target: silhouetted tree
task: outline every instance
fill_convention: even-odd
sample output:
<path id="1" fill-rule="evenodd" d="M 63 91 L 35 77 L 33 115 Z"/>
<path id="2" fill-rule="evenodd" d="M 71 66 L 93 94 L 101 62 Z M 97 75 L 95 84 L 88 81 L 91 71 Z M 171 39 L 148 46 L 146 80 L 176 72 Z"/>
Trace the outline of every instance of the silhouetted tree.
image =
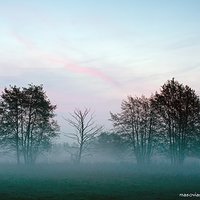
<path id="1" fill-rule="evenodd" d="M 102 126 L 99 126 L 95 124 L 93 112 L 92 114 L 89 108 L 88 110 L 87 108 L 83 110 L 83 111 L 79 109 L 75 109 L 73 113 L 70 113 L 71 117 L 71 119 L 66 119 L 66 120 L 69 124 L 69 125 L 73 127 L 75 131 L 74 133 L 68 134 L 68 137 L 75 139 L 78 144 L 78 148 L 77 162 L 80 163 L 83 153 L 87 150 L 88 146 L 93 139 L 101 132 L 102 128 Z"/>
<path id="2" fill-rule="evenodd" d="M 116 161 L 124 159 L 124 157 L 126 157 L 130 149 L 130 146 L 128 142 L 120 135 L 113 132 L 102 132 L 98 137 L 97 135 L 94 145 L 94 147 L 97 153 L 99 153 L 103 156 L 106 156 L 113 157 Z"/>
<path id="3" fill-rule="evenodd" d="M 20 161 L 20 148 L 19 135 L 20 121 L 22 114 L 22 94 L 19 87 L 14 86 L 9 89 L 5 88 L 3 93 L 1 96 L 2 98 L 0 111 L 1 109 L 1 133 L 5 139 L 6 140 L 6 144 L 14 148 L 16 152 L 17 162 L 18 164 Z"/>
<path id="4" fill-rule="evenodd" d="M 123 100 L 121 106 L 121 112 L 116 114 L 111 113 L 111 120 L 113 123 L 113 125 L 117 132 L 121 135 L 127 139 L 132 146 L 134 154 L 136 158 L 138 164 L 142 164 L 146 162 L 149 162 L 152 155 L 155 136 L 156 131 L 155 128 L 155 116 L 149 99 L 143 96 L 139 98 L 137 97 L 134 98 L 130 96 L 128 96 L 127 100 Z"/>
<path id="5" fill-rule="evenodd" d="M 42 86 L 29 85 L 29 87 L 21 89 L 15 86 L 13 88 L 12 85 L 9 89 L 5 88 L 1 96 L 2 99 L 0 107 L 1 113 L 2 122 L 0 127 L 2 134 L 6 137 L 7 143 L 10 147 L 14 147 L 16 152 L 17 158 L 17 163 L 20 163 L 20 158 L 23 154 L 24 162 L 27 163 L 33 163 L 39 153 L 50 145 L 51 138 L 57 136 L 58 125 L 54 119 L 56 106 L 52 105 L 46 95 L 44 91 Z"/>
<path id="6" fill-rule="evenodd" d="M 199 138 L 199 131 L 200 120 L 199 122 L 200 104 L 199 97 L 195 93 L 189 86 L 185 86 L 174 80 L 174 78 L 171 80 L 166 82 L 161 88 L 160 93 L 156 93 L 154 99 L 152 100 L 152 104 L 155 109 L 157 113 L 158 118 L 160 119 L 162 123 L 160 123 L 161 131 L 164 135 L 163 139 L 166 140 L 165 144 L 168 149 L 168 151 L 172 164 L 182 164 L 186 156 L 194 147 L 194 145 Z"/>

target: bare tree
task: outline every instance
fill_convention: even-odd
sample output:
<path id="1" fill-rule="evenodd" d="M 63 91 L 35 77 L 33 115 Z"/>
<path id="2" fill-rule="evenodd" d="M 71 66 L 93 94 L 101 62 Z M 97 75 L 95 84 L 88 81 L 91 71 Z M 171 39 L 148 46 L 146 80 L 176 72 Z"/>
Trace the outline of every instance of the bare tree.
<path id="1" fill-rule="evenodd" d="M 149 99 L 143 96 L 139 98 L 138 97 L 134 98 L 132 96 L 128 96 L 128 99 L 123 101 L 121 105 L 121 112 L 116 114 L 110 113 L 111 115 L 111 120 L 115 129 L 117 133 L 124 137 L 130 144 L 131 145 L 138 164 L 143 164 L 147 162 L 149 162 L 153 152 L 153 148 L 154 144 L 156 131 L 155 126 L 155 120 L 154 113 L 152 109 L 151 104 Z"/>
<path id="2" fill-rule="evenodd" d="M 83 154 L 88 148 L 88 146 L 95 137 L 96 136 L 102 131 L 102 126 L 97 126 L 94 120 L 94 113 L 91 113 L 90 109 L 86 108 L 83 111 L 77 108 L 78 109 L 75 109 L 73 113 L 70 113 L 71 118 L 69 119 L 65 119 L 71 127 L 72 126 L 75 130 L 75 132 L 73 133 L 69 133 L 68 136 L 69 137 L 75 140 L 78 144 L 78 149 L 77 162 L 80 163 Z"/>

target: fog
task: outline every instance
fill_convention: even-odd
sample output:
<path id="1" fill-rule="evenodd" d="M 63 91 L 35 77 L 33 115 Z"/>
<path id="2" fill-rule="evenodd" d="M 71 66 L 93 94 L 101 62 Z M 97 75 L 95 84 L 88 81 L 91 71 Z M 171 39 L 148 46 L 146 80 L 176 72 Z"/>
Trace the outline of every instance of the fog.
<path id="1" fill-rule="evenodd" d="M 137 163 L 132 151 L 127 149 L 116 153 L 116 148 L 110 149 L 101 148 L 91 149 L 84 153 L 81 163 L 77 163 L 72 156 L 73 152 L 69 151 L 69 145 L 61 143 L 52 145 L 51 149 L 39 155 L 35 163 L 23 163 L 17 164 L 15 152 L 5 152 L 1 154 L 0 167 L 0 191 L 1 199 L 90 199 L 154 199 L 158 198 L 163 199 L 174 199 L 178 198 L 180 194 L 191 193 L 198 193 L 200 186 L 200 172 L 199 174 L 200 164 L 199 159 L 195 158 L 187 158 L 182 165 L 171 165 L 170 160 L 162 156 L 153 156 L 150 163 L 137 164 Z"/>
<path id="2" fill-rule="evenodd" d="M 197 157 L 186 157 L 183 164 L 173 164 L 170 162 L 170 158 L 163 154 L 158 153 L 152 156 L 150 161 L 146 163 L 137 163 L 137 161 L 133 151 L 129 146 L 124 149 L 117 147 L 110 147 L 106 149 L 105 146 L 98 146 L 94 144 L 83 153 L 82 158 L 80 163 L 77 163 L 76 156 L 78 154 L 79 148 L 77 144 L 75 143 L 70 144 L 66 143 L 55 143 L 47 150 L 42 152 L 38 155 L 36 160 L 32 163 L 25 163 L 22 158 L 20 165 L 16 161 L 16 151 L 1 149 L 0 152 L 0 162 L 1 166 L 12 166 L 20 169 L 20 167 L 25 168 L 41 166 L 66 166 L 67 169 L 68 166 L 79 168 L 81 169 L 84 166 L 98 167 L 99 166 L 113 167 L 115 170 L 115 166 L 120 166 L 126 170 L 126 168 L 130 170 L 137 169 L 149 170 L 152 166 L 153 171 L 154 171 L 166 168 L 175 172 L 176 168 L 179 172 L 184 169 L 185 173 L 188 168 L 188 173 L 200 168 L 200 159 Z"/>

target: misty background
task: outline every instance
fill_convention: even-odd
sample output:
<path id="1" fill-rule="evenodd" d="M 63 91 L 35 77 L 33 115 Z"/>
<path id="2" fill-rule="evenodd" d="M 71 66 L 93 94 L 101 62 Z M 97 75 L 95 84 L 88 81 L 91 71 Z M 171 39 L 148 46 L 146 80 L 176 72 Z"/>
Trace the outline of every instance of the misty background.
<path id="1" fill-rule="evenodd" d="M 60 126 L 59 136 L 53 139 L 55 144 L 74 143 L 72 139 L 66 136 L 74 130 L 64 119 L 68 118 L 75 108 L 82 110 L 89 108 L 94 113 L 96 123 L 104 127 L 104 132 L 113 132 L 113 125 L 110 119 L 110 112 L 116 113 L 120 111 L 120 103 L 130 95 L 134 97 L 144 95 L 148 97 L 158 91 L 161 85 L 173 77 L 181 83 L 187 84 L 199 94 L 199 46 L 199 2 L 195 0 L 191 1 L 181 1 L 176 0 L 172 2 L 154 0 L 150 2 L 146 0 L 139 1 L 100 1 L 94 2 L 89 0 L 82 2 L 77 0 L 72 2 L 67 0 L 55 2 L 41 1 L 28 1 L 23 0 L 17 1 L 11 0 L 7 1 L 0 1 L 0 42 L 1 46 L 0 53 L 0 75 L 1 81 L 0 88 L 1 92 L 10 85 L 25 88 L 28 84 L 43 85 L 45 91 L 52 104 L 57 106 L 55 118 Z"/>
<path id="2" fill-rule="evenodd" d="M 196 0 L 116 0 L 94 0 L 60 0 L 56 1 L 46 0 L 0 0 L 0 200 L 17 199 L 71 199 L 75 200 L 112 199 L 121 200 L 126 199 L 161 199 L 172 200 L 182 197 L 200 197 L 200 161 L 200 91 L 199 86 L 200 62 L 199 58 L 200 44 L 200 1 Z"/>

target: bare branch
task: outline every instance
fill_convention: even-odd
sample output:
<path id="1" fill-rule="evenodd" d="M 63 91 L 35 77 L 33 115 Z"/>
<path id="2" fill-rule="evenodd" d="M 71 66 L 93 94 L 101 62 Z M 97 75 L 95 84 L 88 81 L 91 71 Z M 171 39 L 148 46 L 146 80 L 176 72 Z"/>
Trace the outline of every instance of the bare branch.
<path id="1" fill-rule="evenodd" d="M 96 136 L 102 131 L 103 128 L 104 127 L 95 125 L 94 116 L 94 111 L 92 114 L 90 109 L 86 108 L 83 111 L 77 108 L 72 112 L 74 113 L 70 113 L 68 114 L 72 117 L 70 119 L 66 119 L 64 118 L 68 123 L 68 124 L 74 128 L 75 128 L 75 133 L 71 134 L 69 134 L 69 137 L 76 140 L 79 145 L 79 149 L 78 162 L 80 162 L 83 152 L 86 151 L 89 144 L 95 137 Z"/>

